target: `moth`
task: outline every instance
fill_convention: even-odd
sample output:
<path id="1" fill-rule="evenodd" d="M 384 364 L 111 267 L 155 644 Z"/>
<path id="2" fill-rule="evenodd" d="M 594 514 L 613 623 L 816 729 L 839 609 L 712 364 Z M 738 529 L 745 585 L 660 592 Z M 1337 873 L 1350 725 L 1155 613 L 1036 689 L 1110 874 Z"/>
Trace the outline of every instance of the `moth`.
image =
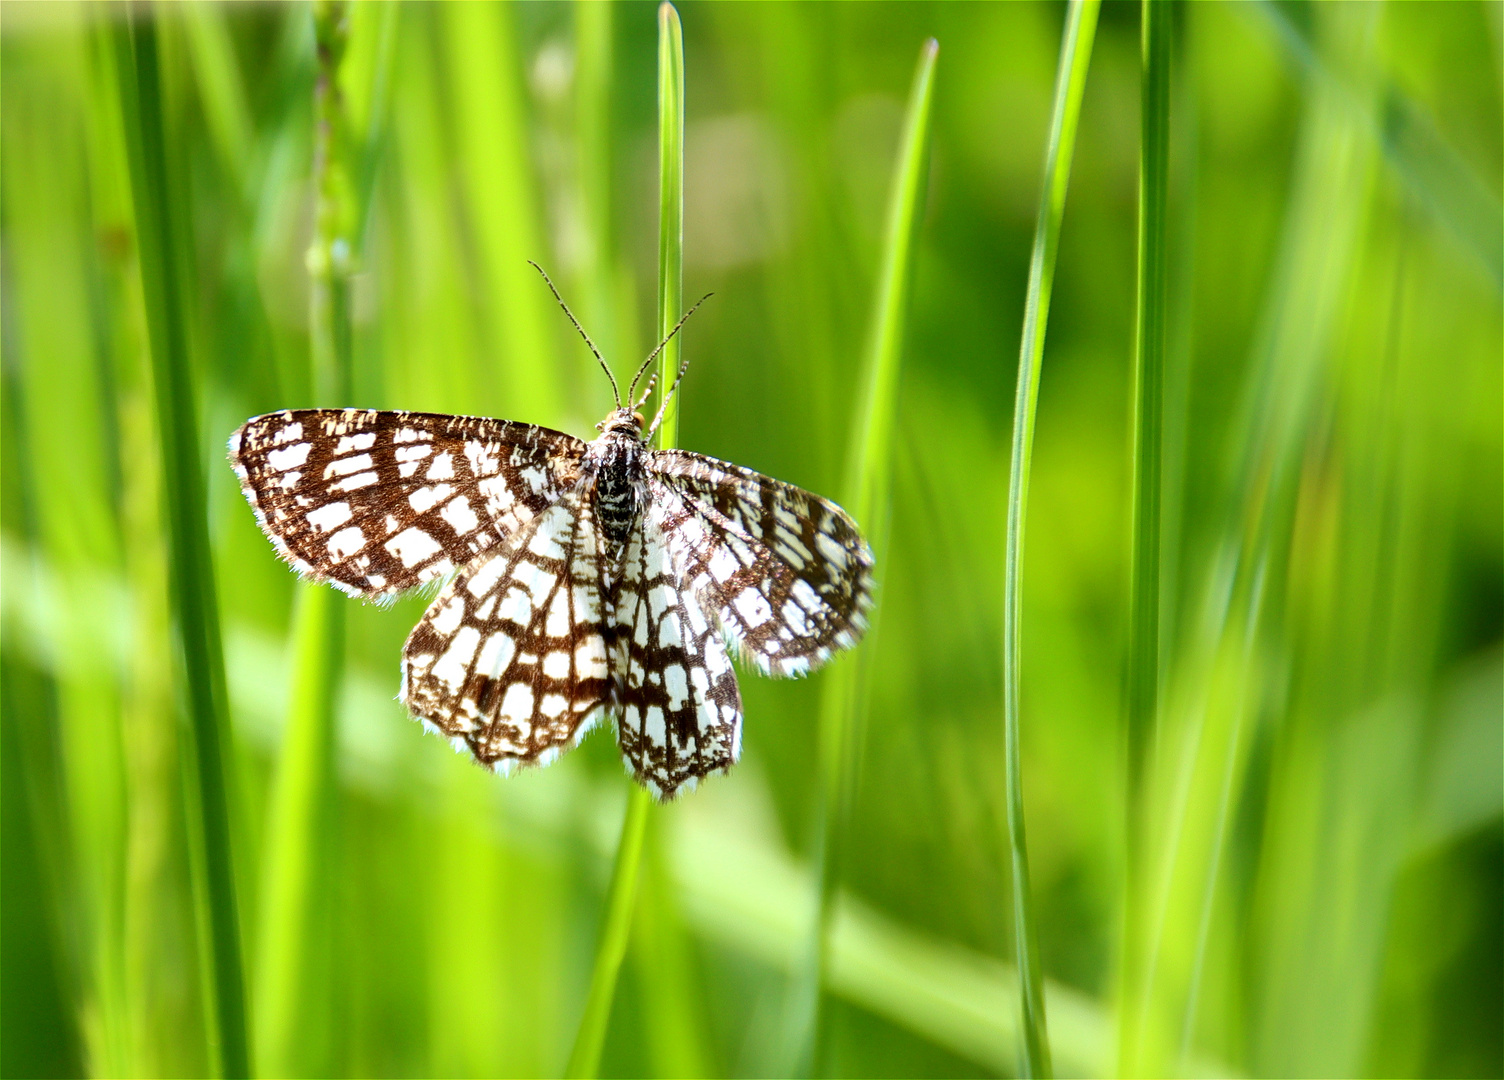
<path id="1" fill-rule="evenodd" d="M 654 390 L 656 374 L 633 401 L 638 383 L 693 308 L 638 369 L 624 402 L 610 368 L 549 281 L 548 286 L 610 379 L 615 403 L 590 442 L 541 426 L 474 416 L 351 409 L 290 410 L 254 417 L 230 437 L 228 454 L 257 520 L 277 550 L 301 575 L 375 601 L 442 579 L 442 585 L 403 649 L 400 698 L 417 719 L 496 772 L 549 763 L 607 717 L 614 718 L 621 755 L 633 777 L 664 801 L 731 767 L 741 753 L 742 706 L 731 654 L 770 676 L 801 676 L 860 639 L 873 601 L 872 553 L 849 515 L 826 499 L 744 468 L 693 452 L 650 446 L 688 366 L 682 365 L 651 424 L 639 412 Z"/>

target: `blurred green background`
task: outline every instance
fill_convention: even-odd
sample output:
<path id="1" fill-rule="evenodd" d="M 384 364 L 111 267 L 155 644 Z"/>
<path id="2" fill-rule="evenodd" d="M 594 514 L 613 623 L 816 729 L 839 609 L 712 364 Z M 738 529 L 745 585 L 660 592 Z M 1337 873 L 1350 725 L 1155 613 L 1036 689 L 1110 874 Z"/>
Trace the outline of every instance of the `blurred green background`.
<path id="1" fill-rule="evenodd" d="M 1501 372 L 1501 4 L 1245 3 L 1176 6 L 1172 79 L 1170 344 L 1166 381 L 1163 706 L 1148 782 L 1150 853 L 1131 1023 L 1151 1074 L 1497 1076 L 1504 1072 L 1504 771 Z M 318 403 L 490 414 L 591 435 L 610 389 L 524 260 L 543 263 L 620 373 L 652 347 L 657 229 L 654 5 L 356 5 L 340 75 L 359 252 L 353 285 L 354 401 L 318 402 L 308 336 L 315 52 L 308 6 L 170 4 L 146 10 L 158 25 L 171 199 L 183 232 L 170 269 L 184 285 L 229 693 L 228 792 L 253 1047 L 265 1072 L 337 1075 L 550 1075 L 563 1068 L 582 1008 L 627 781 L 605 733 L 547 769 L 496 779 L 421 732 L 395 701 L 400 648 L 424 600 L 379 607 L 348 601 L 337 737 L 296 971 L 267 974 L 267 891 L 279 854 L 268 821 L 288 712 L 297 582 L 258 530 L 223 454 L 226 437 L 251 414 Z M 861 749 L 816 1071 L 830 1075 L 1008 1075 L 1016 1056 L 1001 743 L 1002 520 L 1023 294 L 1064 8 L 1056 4 L 686 4 L 686 297 L 717 293 L 687 328 L 679 443 L 835 496 L 870 328 L 883 214 L 910 76 L 924 37 L 939 39 L 931 170 L 903 362 L 891 519 L 862 524 L 886 537 Z M 209 1068 L 183 777 L 182 683 L 167 592 L 167 534 L 116 42 L 122 7 L 9 1 L 0 12 L 0 298 L 3 302 L 3 870 L 0 1069 L 6 1075 L 195 1075 Z M 1088 77 L 1043 369 L 1024 595 L 1024 784 L 1054 1058 L 1064 1075 L 1114 1071 L 1124 904 L 1123 680 L 1126 631 L 1139 55 L 1137 4 L 1106 4 Z M 637 913 L 601 1063 L 604 1075 L 770 1075 L 790 1067 L 789 981 L 809 919 L 816 709 L 822 677 L 782 684 L 744 674 L 745 756 L 733 773 L 654 813 Z M 270 1052 L 256 1024 L 270 1003 L 295 1003 L 291 1032 Z"/>

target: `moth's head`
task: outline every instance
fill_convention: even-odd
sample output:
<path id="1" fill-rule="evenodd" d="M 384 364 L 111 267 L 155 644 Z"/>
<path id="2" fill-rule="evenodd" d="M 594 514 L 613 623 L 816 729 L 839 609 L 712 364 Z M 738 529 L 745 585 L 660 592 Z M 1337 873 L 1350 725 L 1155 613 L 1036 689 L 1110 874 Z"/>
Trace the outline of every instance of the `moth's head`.
<path id="1" fill-rule="evenodd" d="M 640 439 L 645 420 L 641 413 L 636 411 L 630 407 L 620 407 L 609 413 L 605 419 L 596 426 L 602 433 L 624 432 Z"/>

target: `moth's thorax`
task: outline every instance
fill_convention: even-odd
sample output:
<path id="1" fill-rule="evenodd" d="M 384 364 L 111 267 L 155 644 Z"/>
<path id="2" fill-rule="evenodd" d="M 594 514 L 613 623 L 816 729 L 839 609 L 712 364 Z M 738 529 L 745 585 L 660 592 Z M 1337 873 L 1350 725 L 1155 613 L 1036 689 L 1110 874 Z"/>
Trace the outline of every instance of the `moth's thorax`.
<path id="1" fill-rule="evenodd" d="M 641 431 L 643 423 L 643 417 L 630 408 L 616 408 L 596 427 L 608 436 L 614 433 L 630 434 L 636 440 L 641 441 Z"/>
<path id="2" fill-rule="evenodd" d="M 639 422 L 628 410 L 616 410 L 601 424 L 604 434 L 589 445 L 583 471 L 594 477 L 594 498 L 596 519 L 609 545 L 613 559 L 620 558 L 645 502 L 644 482 L 646 446 L 641 438 Z"/>

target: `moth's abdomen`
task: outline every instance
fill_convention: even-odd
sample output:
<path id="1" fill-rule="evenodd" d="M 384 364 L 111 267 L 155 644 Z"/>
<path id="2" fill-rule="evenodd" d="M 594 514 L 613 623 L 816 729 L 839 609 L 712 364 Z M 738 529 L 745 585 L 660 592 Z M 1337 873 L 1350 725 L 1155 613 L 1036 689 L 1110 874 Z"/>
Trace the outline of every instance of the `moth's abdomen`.
<path id="1" fill-rule="evenodd" d="M 627 437 L 613 438 L 609 436 L 602 443 L 595 476 L 595 511 L 598 524 L 614 554 L 623 551 L 642 513 L 644 493 L 642 447 L 639 441 Z"/>

